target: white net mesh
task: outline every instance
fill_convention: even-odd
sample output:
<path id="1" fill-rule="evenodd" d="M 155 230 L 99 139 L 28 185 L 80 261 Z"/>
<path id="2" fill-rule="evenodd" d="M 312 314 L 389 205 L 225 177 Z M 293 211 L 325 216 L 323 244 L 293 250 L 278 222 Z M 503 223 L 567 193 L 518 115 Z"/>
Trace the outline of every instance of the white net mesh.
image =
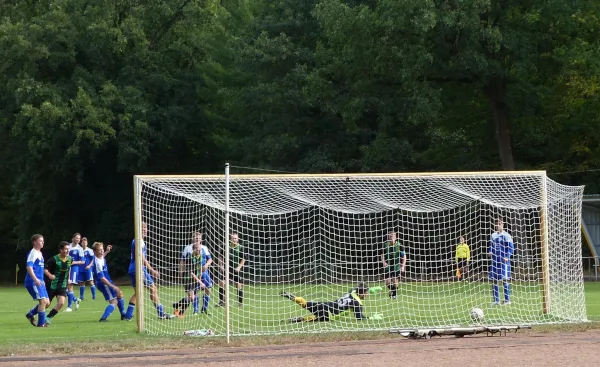
<path id="1" fill-rule="evenodd" d="M 146 297 L 144 304 L 144 331 L 154 334 L 182 334 L 185 330 L 213 328 L 217 335 L 226 332 L 225 309 L 229 309 L 231 335 L 350 330 L 378 330 L 396 327 L 441 327 L 474 324 L 469 311 L 475 306 L 484 310 L 486 325 L 578 322 L 586 320 L 581 259 L 580 220 L 583 188 L 563 186 L 545 177 L 544 172 L 520 173 L 401 175 L 254 175 L 231 175 L 229 183 L 229 229 L 225 229 L 225 176 L 136 177 L 141 191 L 142 216 L 136 225 L 147 222 L 149 231 L 146 240 L 149 261 L 162 274 L 156 280 L 160 300 L 166 310 L 181 309 L 190 288 L 188 268 L 181 272 L 180 263 L 183 248 L 192 242 L 193 233 L 202 232 L 202 243 L 210 252 L 214 261 L 208 271 L 214 283 L 210 291 L 196 290 L 199 312 L 206 304 L 204 298 L 210 294 L 206 313 L 194 314 L 194 304 L 190 302 L 182 317 L 168 321 L 157 319 L 155 307 Z M 512 236 L 515 250 L 510 260 L 510 304 L 504 304 L 503 283 L 498 281 L 501 305 L 493 305 L 492 284 L 488 279 L 490 267 L 490 239 L 497 218 L 503 218 L 506 232 Z M 230 252 L 230 269 L 219 268 L 225 258 L 225 232 L 239 235 L 239 254 Z M 358 312 L 356 297 L 333 303 L 362 281 L 370 290 Z M 225 271 L 230 271 L 229 304 L 219 308 L 219 280 L 223 280 Z M 406 268 L 386 243 L 390 232 L 396 233 L 398 250 L 406 253 Z M 461 235 L 469 246 L 469 258 L 457 259 L 456 252 Z M 329 321 L 309 322 L 313 315 Z M 304 317 L 304 322 L 289 322 L 294 317 Z M 353 306 L 348 310 L 338 306 L 346 302 Z"/>

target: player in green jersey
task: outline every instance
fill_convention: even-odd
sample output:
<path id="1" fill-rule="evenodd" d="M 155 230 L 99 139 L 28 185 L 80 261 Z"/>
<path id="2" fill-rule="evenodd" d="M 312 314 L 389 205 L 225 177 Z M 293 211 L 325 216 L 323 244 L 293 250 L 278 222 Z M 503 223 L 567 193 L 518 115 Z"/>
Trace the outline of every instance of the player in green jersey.
<path id="1" fill-rule="evenodd" d="M 396 300 L 399 280 L 401 274 L 405 272 L 406 264 L 406 255 L 404 247 L 397 239 L 396 234 L 394 231 L 388 233 L 388 240 L 385 244 L 381 254 L 381 259 L 385 273 L 385 283 L 389 290 L 389 297 Z"/>
<path id="2" fill-rule="evenodd" d="M 57 303 L 47 316 L 46 323 L 50 324 L 53 318 L 61 309 L 65 303 L 67 292 L 68 275 L 69 275 L 73 259 L 69 254 L 69 243 L 63 240 L 59 245 L 59 254 L 52 257 L 47 260 L 44 272 L 48 280 L 47 286 L 50 304 L 56 296 Z"/>
<path id="3" fill-rule="evenodd" d="M 246 260 L 243 247 L 240 243 L 238 233 L 233 232 L 231 236 L 229 255 L 229 277 L 231 282 L 233 282 L 238 292 L 238 304 L 241 308 L 243 305 L 243 290 L 242 269 L 244 267 Z M 219 306 L 224 306 L 225 302 L 225 276 L 224 261 L 221 256 L 219 263 L 220 274 L 219 277 Z"/>
<path id="4" fill-rule="evenodd" d="M 184 290 L 186 293 L 186 297 L 182 298 L 179 302 L 173 304 L 174 310 L 174 315 L 180 318 L 183 318 L 185 312 L 190 303 L 192 303 L 196 297 L 196 289 L 203 289 L 206 287 L 201 280 L 202 272 L 202 260 L 201 247 L 200 243 L 194 243 L 192 249 L 192 255 L 183 260 L 184 278 L 185 276 Z"/>

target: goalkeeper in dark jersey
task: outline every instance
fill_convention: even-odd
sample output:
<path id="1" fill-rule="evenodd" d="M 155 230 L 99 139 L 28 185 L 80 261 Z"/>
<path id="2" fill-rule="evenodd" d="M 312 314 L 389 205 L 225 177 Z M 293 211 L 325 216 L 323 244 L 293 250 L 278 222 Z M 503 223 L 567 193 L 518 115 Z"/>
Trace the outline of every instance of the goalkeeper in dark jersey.
<path id="1" fill-rule="evenodd" d="M 299 297 L 287 292 L 281 292 L 280 295 L 293 301 L 311 313 L 311 315 L 291 318 L 289 322 L 329 321 L 353 312 L 355 318 L 359 320 L 368 320 L 363 311 L 363 301 L 365 297 L 370 291 L 365 287 L 364 283 L 360 283 L 357 287 L 352 289 L 351 291 L 335 301 L 331 302 L 322 302 L 306 301 L 303 297 Z"/>

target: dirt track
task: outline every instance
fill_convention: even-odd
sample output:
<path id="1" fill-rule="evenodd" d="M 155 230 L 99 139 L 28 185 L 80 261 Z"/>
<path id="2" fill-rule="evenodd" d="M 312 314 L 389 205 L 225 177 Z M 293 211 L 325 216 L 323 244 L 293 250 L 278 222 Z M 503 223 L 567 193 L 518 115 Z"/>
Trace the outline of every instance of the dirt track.
<path id="1" fill-rule="evenodd" d="M 335 365 L 346 366 L 421 366 L 434 363 L 452 366 L 547 366 L 598 365 L 600 356 L 600 330 L 586 332 L 538 334 L 534 333 L 522 334 L 512 334 L 502 337 L 471 336 L 462 339 L 447 337 L 424 340 L 409 340 L 399 337 L 391 340 L 291 345 L 264 347 L 238 348 L 228 347 L 205 349 L 192 349 L 126 353 L 74 355 L 62 356 L 10 357 L 0 358 L 0 365 L 30 367 L 33 361 L 43 361 L 48 362 L 61 360 L 60 367 L 75 366 L 188 366 L 192 365 L 261 367 L 288 366 L 330 366 Z"/>

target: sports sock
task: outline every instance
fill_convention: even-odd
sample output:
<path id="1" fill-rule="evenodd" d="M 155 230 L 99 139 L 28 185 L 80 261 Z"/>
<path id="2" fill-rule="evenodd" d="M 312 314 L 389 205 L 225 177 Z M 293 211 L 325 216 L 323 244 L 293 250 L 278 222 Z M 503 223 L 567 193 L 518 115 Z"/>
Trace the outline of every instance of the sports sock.
<path id="1" fill-rule="evenodd" d="M 80 293 L 80 299 L 83 300 L 84 298 L 85 289 L 85 285 L 79 287 Z"/>
<path id="2" fill-rule="evenodd" d="M 95 300 L 96 298 L 96 287 L 95 285 L 91 285 L 90 288 L 92 296 L 92 299 Z"/>
<path id="3" fill-rule="evenodd" d="M 194 313 L 198 313 L 199 311 L 199 298 L 196 293 L 193 302 L 193 307 Z"/>
<path id="4" fill-rule="evenodd" d="M 203 303 L 202 310 L 205 311 L 208 309 L 210 298 L 211 297 L 205 294 L 203 297 Z"/>
<path id="5" fill-rule="evenodd" d="M 131 319 L 133 317 L 135 310 L 135 304 L 130 302 L 128 305 L 128 307 L 125 316 L 127 319 Z"/>
<path id="6" fill-rule="evenodd" d="M 238 289 L 238 300 L 239 304 L 243 304 L 243 289 Z"/>
<path id="7" fill-rule="evenodd" d="M 158 304 L 157 306 L 156 304 L 156 309 L 159 317 L 164 315 L 164 309 L 162 304 Z"/>
<path id="8" fill-rule="evenodd" d="M 125 313 L 125 307 L 124 300 L 122 298 L 118 298 L 117 301 L 118 308 L 120 312 L 121 315 L 124 315 Z"/>
<path id="9" fill-rule="evenodd" d="M 74 295 L 72 291 L 68 291 L 67 294 L 68 302 L 67 307 L 70 308 L 71 308 L 74 299 Z"/>
<path id="10" fill-rule="evenodd" d="M 395 283 L 392 287 L 392 292 L 394 297 L 398 296 L 397 295 L 397 291 L 398 287 Z"/>
<path id="11" fill-rule="evenodd" d="M 492 285 L 493 291 L 494 302 L 498 303 L 499 301 L 499 288 L 497 283 L 495 283 Z"/>
<path id="12" fill-rule="evenodd" d="M 52 318 L 57 314 L 58 314 L 58 311 L 56 309 L 52 309 L 49 313 L 47 317 L 47 318 L 51 319 Z"/>
<path id="13" fill-rule="evenodd" d="M 109 304 L 106 308 L 101 318 L 102 319 L 106 319 L 111 315 L 115 308 L 115 307 L 113 304 Z"/>
<path id="14" fill-rule="evenodd" d="M 224 303 L 225 301 L 225 291 L 224 287 L 219 287 L 219 301 L 220 303 Z"/>
<path id="15" fill-rule="evenodd" d="M 389 297 L 392 297 L 393 295 L 393 283 L 392 285 L 391 283 L 387 285 L 387 287 L 389 291 Z"/>
<path id="16" fill-rule="evenodd" d="M 38 315 L 38 309 L 39 305 L 37 305 L 31 309 L 28 314 L 28 315 L 32 317 L 36 315 L 37 313 Z"/>
<path id="17" fill-rule="evenodd" d="M 46 312 L 44 311 L 42 311 L 38 313 L 38 322 L 37 326 L 39 327 L 43 327 L 46 323 Z"/>
<path id="18" fill-rule="evenodd" d="M 510 286 L 508 282 L 503 282 L 504 294 L 505 302 L 509 302 L 510 300 Z"/>

